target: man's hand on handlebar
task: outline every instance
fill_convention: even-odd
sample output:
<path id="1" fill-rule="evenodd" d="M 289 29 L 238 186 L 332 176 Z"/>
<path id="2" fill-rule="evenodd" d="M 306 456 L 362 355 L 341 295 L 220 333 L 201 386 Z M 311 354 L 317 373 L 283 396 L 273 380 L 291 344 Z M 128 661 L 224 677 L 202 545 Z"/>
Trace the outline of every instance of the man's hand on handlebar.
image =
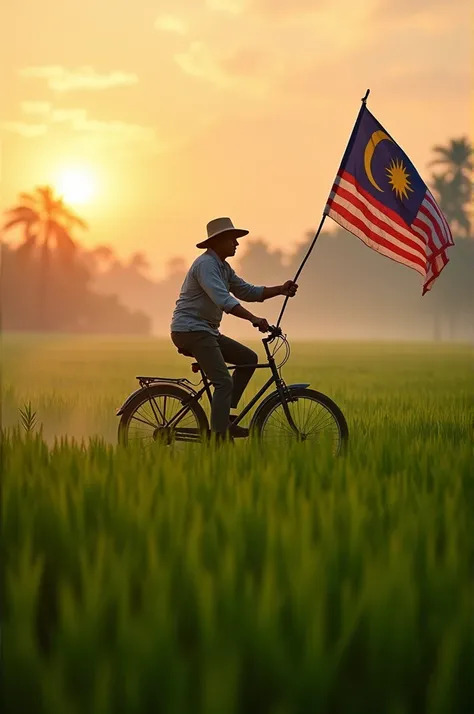
<path id="1" fill-rule="evenodd" d="M 252 321 L 253 326 L 258 328 L 260 332 L 261 332 L 265 333 L 270 331 L 270 327 L 266 319 L 264 318 L 256 318 L 256 319 Z"/>

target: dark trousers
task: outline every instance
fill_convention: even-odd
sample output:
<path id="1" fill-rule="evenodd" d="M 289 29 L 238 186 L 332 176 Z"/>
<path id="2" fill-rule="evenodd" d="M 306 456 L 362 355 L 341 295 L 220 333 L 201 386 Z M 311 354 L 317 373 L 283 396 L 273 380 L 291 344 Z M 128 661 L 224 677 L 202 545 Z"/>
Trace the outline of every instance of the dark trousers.
<path id="1" fill-rule="evenodd" d="M 193 332 L 172 332 L 171 337 L 173 342 L 178 349 L 191 353 L 214 386 L 211 410 L 211 431 L 223 433 L 228 429 L 230 409 L 237 407 L 243 392 L 255 370 L 254 366 L 235 369 L 232 377 L 225 363 L 248 365 L 256 365 L 258 361 L 258 355 L 247 347 L 234 340 L 223 335 L 215 336 L 209 332 L 203 331 Z"/>

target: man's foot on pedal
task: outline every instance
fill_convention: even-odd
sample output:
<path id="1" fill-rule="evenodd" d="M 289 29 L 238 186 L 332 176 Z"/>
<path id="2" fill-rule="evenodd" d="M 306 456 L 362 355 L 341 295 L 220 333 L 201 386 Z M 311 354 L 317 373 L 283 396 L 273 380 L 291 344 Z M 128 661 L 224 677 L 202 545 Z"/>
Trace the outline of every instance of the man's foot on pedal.
<path id="1" fill-rule="evenodd" d="M 230 415 L 230 424 L 229 431 L 231 435 L 235 438 L 245 438 L 249 436 L 249 429 L 233 424 L 233 421 L 237 418 L 236 415 Z"/>

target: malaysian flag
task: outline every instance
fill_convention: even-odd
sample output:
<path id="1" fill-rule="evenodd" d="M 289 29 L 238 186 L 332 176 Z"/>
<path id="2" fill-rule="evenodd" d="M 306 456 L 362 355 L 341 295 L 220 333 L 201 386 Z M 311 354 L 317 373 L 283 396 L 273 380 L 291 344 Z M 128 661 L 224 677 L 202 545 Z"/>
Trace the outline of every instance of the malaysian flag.
<path id="1" fill-rule="evenodd" d="M 454 244 L 449 225 L 433 196 L 409 159 L 400 147 L 363 104 L 325 208 L 324 213 L 362 240 L 367 245 L 378 252 L 419 272 L 424 278 L 423 295 L 430 289 L 449 260 L 445 250 Z"/>

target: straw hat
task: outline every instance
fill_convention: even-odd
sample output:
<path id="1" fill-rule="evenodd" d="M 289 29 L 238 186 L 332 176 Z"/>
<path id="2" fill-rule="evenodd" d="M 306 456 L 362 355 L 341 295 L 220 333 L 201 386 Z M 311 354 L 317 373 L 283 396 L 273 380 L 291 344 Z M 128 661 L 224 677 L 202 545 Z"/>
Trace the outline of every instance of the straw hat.
<path id="1" fill-rule="evenodd" d="M 208 248 L 210 239 L 222 235 L 232 233 L 235 238 L 241 237 L 246 235 L 250 232 L 245 229 L 241 229 L 235 228 L 230 218 L 226 217 L 222 217 L 211 220 L 207 225 L 207 239 L 197 244 L 196 247 L 201 248 Z"/>

